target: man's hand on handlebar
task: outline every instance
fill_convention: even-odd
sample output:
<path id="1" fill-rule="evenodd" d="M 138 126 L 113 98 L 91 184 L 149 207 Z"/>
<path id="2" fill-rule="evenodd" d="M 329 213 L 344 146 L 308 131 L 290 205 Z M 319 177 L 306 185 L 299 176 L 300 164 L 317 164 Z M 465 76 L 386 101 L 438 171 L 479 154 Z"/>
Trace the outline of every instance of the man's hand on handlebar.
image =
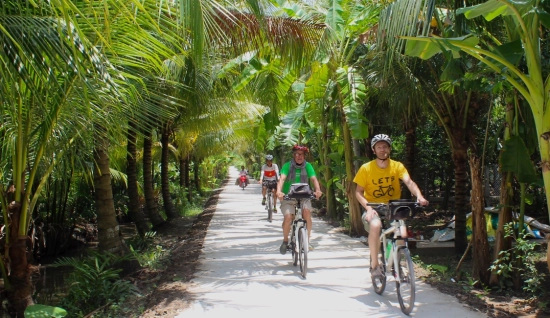
<path id="1" fill-rule="evenodd" d="M 318 199 L 324 194 L 319 190 L 312 193 L 315 195 L 316 199 Z"/>
<path id="2" fill-rule="evenodd" d="M 418 202 L 421 206 L 425 206 L 429 205 L 429 201 L 428 201 L 424 198 L 420 198 L 417 200 Z"/>

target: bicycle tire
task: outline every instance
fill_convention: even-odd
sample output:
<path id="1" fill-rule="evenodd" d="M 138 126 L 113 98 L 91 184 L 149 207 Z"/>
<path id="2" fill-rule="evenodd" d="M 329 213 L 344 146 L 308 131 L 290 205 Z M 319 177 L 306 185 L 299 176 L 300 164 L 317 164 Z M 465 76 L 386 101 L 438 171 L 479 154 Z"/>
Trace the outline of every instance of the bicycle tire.
<path id="1" fill-rule="evenodd" d="M 308 249 L 309 248 L 308 243 L 307 229 L 305 227 L 301 227 L 298 234 L 299 242 L 299 254 L 300 268 L 301 274 L 303 278 L 306 278 L 307 274 Z"/>
<path id="2" fill-rule="evenodd" d="M 382 277 L 375 277 L 371 276 L 373 288 L 376 293 L 380 295 L 384 292 L 386 285 L 386 283 L 387 279 L 385 275 Z M 385 274 L 386 272 L 385 254 L 385 249 L 383 245 L 383 241 L 381 243 L 378 255 L 378 263 L 382 268 L 383 273 Z M 387 244 L 391 244 L 390 240 L 389 242 L 388 240 Z"/>
<path id="3" fill-rule="evenodd" d="M 269 192 L 267 196 L 267 203 L 268 217 L 268 221 L 271 222 L 272 222 L 273 207 L 272 194 L 273 193 Z M 271 191 L 272 190 L 267 190 L 270 191 Z"/>
<path id="4" fill-rule="evenodd" d="M 296 247 L 297 241 L 296 243 L 295 228 L 295 224 L 292 228 L 291 241 L 291 245 L 293 262 L 293 266 L 297 266 L 298 262 L 298 253 Z"/>
<path id="5" fill-rule="evenodd" d="M 399 302 L 401 309 L 404 314 L 409 315 L 412 311 L 414 307 L 415 299 L 415 279 L 413 263 L 411 258 L 410 253 L 407 247 L 399 247 L 397 253 L 398 266 L 399 274 L 399 279 L 396 279 L 396 284 L 397 294 Z"/>

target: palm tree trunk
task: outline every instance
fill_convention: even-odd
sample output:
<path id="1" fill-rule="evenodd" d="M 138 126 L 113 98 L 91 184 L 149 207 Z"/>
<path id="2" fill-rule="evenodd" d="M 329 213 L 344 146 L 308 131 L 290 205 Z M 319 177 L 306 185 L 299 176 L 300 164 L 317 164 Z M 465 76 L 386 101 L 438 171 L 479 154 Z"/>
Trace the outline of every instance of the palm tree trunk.
<path id="1" fill-rule="evenodd" d="M 352 181 L 354 177 L 354 169 L 351 134 L 347 122 L 343 118 L 344 146 L 346 173 L 346 194 L 348 198 L 349 206 L 350 230 L 358 235 L 362 235 L 366 234 L 361 219 L 361 210 L 358 202 L 355 196 L 355 191 L 356 185 Z"/>
<path id="2" fill-rule="evenodd" d="M 116 213 L 114 205 L 113 192 L 112 188 L 108 152 L 107 154 L 108 144 L 105 127 L 98 127 L 98 132 L 96 135 L 96 143 L 94 151 L 95 170 L 94 171 L 95 202 L 98 224 L 98 248 L 103 251 L 107 251 L 119 255 L 124 255 L 126 251 L 124 243 L 120 235 L 119 225 L 116 218 Z"/>
<path id="3" fill-rule="evenodd" d="M 149 229 L 141 208 L 139 199 L 136 161 L 137 152 L 136 147 L 136 139 L 137 141 L 135 124 L 130 119 L 127 136 L 128 140 L 127 149 L 127 167 L 128 189 L 128 195 L 129 199 L 128 206 L 128 213 L 130 217 L 135 223 L 138 233 L 142 238 Z"/>
<path id="4" fill-rule="evenodd" d="M 200 163 L 198 159 L 195 158 L 194 163 L 194 182 L 197 192 L 200 196 L 204 195 L 202 193 L 200 182 L 199 173 L 199 167 Z"/>
<path id="5" fill-rule="evenodd" d="M 330 152 L 330 146 L 328 140 L 328 131 L 327 116 L 324 116 L 322 123 L 322 160 L 325 167 L 325 182 L 327 186 L 325 190 L 326 201 L 327 209 L 327 215 L 332 219 L 336 219 L 337 215 L 336 206 L 336 198 L 332 181 L 333 177 L 331 166 L 331 161 L 328 155 Z"/>
<path id="6" fill-rule="evenodd" d="M 184 163 L 184 171 L 185 183 L 185 187 L 187 191 L 187 198 L 189 202 L 192 202 L 192 193 L 190 185 L 190 170 L 189 168 L 190 160 L 188 155 Z"/>
<path id="7" fill-rule="evenodd" d="M 406 128 L 405 137 L 405 158 L 403 163 L 412 179 L 415 177 L 415 155 L 416 131 L 416 125 L 413 124 Z M 412 196 L 409 189 L 407 187 L 403 187 L 402 198 L 407 199 L 411 199 Z"/>
<path id="8" fill-rule="evenodd" d="M 178 215 L 175 208 L 170 194 L 169 175 L 169 137 L 170 131 L 166 124 L 162 129 L 161 138 L 162 147 L 161 166 L 161 188 L 163 199 L 164 209 L 168 219 L 173 219 L 179 216 Z"/>
<path id="9" fill-rule="evenodd" d="M 24 312 L 27 306 L 34 304 L 32 297 L 33 289 L 31 281 L 31 277 L 30 266 L 27 259 L 27 244 L 28 236 L 18 234 L 22 205 L 16 201 L 12 201 L 8 207 L 9 216 L 11 216 L 9 230 L 10 228 L 8 245 L 9 251 L 10 266 L 11 270 L 8 277 L 8 284 L 5 283 L 10 309 L 16 313 L 16 317 L 24 317 Z"/>
<path id="10" fill-rule="evenodd" d="M 147 130 L 144 136 L 143 167 L 144 189 L 144 193 L 146 204 L 146 208 L 148 217 L 154 228 L 160 225 L 165 222 L 158 210 L 158 205 L 156 200 L 155 195 L 153 184 L 152 167 L 152 134 L 151 130 Z"/>
<path id="11" fill-rule="evenodd" d="M 487 285 L 489 281 L 490 275 L 489 266 L 490 268 L 490 249 L 487 234 L 486 221 L 484 207 L 484 197 L 483 184 L 481 174 L 481 159 L 474 154 L 470 154 L 469 159 L 472 187 L 471 194 L 472 216 L 472 229 L 473 233 L 472 237 L 473 257 L 473 271 L 472 275 L 474 279 L 479 281 L 482 285 Z"/>
<path id="12" fill-rule="evenodd" d="M 467 147 L 455 148 L 452 151 L 452 156 L 455 167 L 455 224 L 455 250 L 457 254 L 463 254 L 467 247 L 466 222 L 466 217 L 468 205 L 467 196 L 468 191 L 467 186 L 468 179 L 467 172 Z"/>

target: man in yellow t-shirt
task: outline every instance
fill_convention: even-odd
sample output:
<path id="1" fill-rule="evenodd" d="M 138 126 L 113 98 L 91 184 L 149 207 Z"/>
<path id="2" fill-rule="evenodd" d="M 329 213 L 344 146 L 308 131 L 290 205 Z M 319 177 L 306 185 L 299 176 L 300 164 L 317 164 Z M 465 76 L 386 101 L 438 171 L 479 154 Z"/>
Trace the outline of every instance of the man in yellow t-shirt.
<path id="1" fill-rule="evenodd" d="M 381 221 L 379 215 L 372 207 L 367 205 L 367 203 L 383 203 L 387 204 L 390 200 L 401 199 L 400 179 L 405 184 L 420 204 L 424 206 L 430 204 L 423 196 L 420 190 L 410 177 L 406 169 L 401 162 L 395 161 L 390 159 L 391 147 L 392 143 L 390 137 L 384 134 L 380 134 L 373 137 L 371 141 L 371 146 L 374 153 L 376 155 L 376 159 L 362 165 L 356 175 L 353 181 L 357 184 L 356 191 L 356 197 L 361 205 L 365 210 L 361 218 L 367 232 L 369 231 L 368 240 L 371 258 L 371 275 L 378 277 L 385 275 L 379 266 L 377 256 L 379 252 L 380 245 Z"/>

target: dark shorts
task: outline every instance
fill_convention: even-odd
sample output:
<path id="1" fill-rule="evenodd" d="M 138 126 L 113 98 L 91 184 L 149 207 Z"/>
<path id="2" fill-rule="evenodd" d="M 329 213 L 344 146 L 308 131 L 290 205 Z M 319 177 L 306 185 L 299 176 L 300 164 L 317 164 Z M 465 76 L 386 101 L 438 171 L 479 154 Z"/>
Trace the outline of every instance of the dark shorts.
<path id="1" fill-rule="evenodd" d="M 277 181 L 275 180 L 263 180 L 262 185 L 263 186 L 268 188 L 269 189 L 276 189 L 277 185 Z"/>

